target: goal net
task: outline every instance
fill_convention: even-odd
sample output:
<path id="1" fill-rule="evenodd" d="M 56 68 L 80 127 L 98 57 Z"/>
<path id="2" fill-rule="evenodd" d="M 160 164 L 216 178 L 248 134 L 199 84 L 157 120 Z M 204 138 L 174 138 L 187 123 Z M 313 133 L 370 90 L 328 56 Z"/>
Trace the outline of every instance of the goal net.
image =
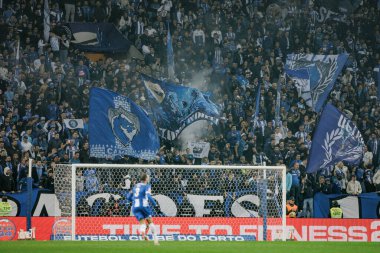
<path id="1" fill-rule="evenodd" d="M 131 205 L 127 199 L 128 193 L 139 180 L 141 173 L 147 173 L 151 177 L 152 195 L 158 204 L 158 208 L 152 208 L 152 214 L 154 222 L 159 231 L 159 240 L 272 240 L 285 240 L 286 234 L 285 229 L 286 225 L 285 212 L 286 199 L 285 180 L 285 167 L 281 166 L 235 166 L 143 165 L 139 164 L 131 165 L 99 164 L 70 164 L 57 166 L 54 172 L 55 178 L 55 193 L 59 203 L 54 225 L 52 233 L 52 239 L 57 240 L 140 240 L 138 233 L 138 221 L 132 216 Z"/>

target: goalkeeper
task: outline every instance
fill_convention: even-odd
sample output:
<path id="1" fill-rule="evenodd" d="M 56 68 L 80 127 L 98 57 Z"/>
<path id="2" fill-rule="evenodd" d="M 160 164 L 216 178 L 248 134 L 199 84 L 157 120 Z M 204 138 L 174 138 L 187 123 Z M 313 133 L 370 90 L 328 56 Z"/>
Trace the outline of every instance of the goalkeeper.
<path id="1" fill-rule="evenodd" d="M 147 234 L 149 227 L 152 232 L 155 245 L 159 245 L 156 228 L 152 220 L 151 209 L 149 205 L 149 200 L 157 208 L 157 204 L 151 195 L 151 185 L 147 182 L 149 182 L 149 176 L 144 173 L 141 177 L 141 182 L 134 186 L 132 191 L 128 195 L 128 200 L 132 202 L 132 211 L 137 220 L 139 221 L 140 225 L 139 231 L 141 236 L 146 240 L 148 240 Z"/>

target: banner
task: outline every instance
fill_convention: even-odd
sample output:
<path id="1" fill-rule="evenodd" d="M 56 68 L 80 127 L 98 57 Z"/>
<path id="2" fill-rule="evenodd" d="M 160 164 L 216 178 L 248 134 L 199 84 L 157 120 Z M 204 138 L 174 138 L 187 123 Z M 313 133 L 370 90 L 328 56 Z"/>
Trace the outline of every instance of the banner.
<path id="1" fill-rule="evenodd" d="M 262 240 L 263 229 L 262 220 L 253 218 L 178 218 L 171 218 L 155 217 L 154 220 L 160 241 L 229 241 Z M 380 220 L 368 219 L 287 219 L 286 240 L 305 241 L 380 242 Z M 76 221 L 77 239 L 89 241 L 109 241 L 144 240 L 138 234 L 139 225 L 134 217 L 78 217 Z M 65 218 L 57 219 L 53 217 L 32 217 L 32 227 L 36 227 L 36 240 L 68 239 L 71 227 L 70 221 Z M 5 217 L 0 219 L 0 240 L 17 240 L 17 231 L 26 227 L 26 218 L 18 217 Z M 278 220 L 268 218 L 268 240 L 278 240 L 282 228 Z"/>
<path id="2" fill-rule="evenodd" d="M 126 97 L 105 89 L 97 88 L 92 88 L 90 92 L 90 103 L 89 134 L 90 156 L 100 158 L 120 157 L 126 155 L 149 160 L 155 159 L 155 157 L 160 145 L 157 133 L 151 121 L 145 112 L 131 100 Z"/>
<path id="3" fill-rule="evenodd" d="M 311 107 L 315 112 L 319 112 L 322 108 L 330 92 L 333 88 L 336 80 L 340 73 L 348 58 L 348 54 L 332 55 L 299 54 L 288 54 L 285 69 L 286 74 L 293 80 L 298 92 L 299 96 L 303 98 L 309 107 Z"/>
<path id="4" fill-rule="evenodd" d="M 64 119 L 64 126 L 69 129 L 82 129 L 84 128 L 84 124 L 83 119 Z"/>
<path id="5" fill-rule="evenodd" d="M 330 208 L 332 207 L 332 201 L 335 200 L 338 202 L 343 211 L 343 218 L 369 218 L 380 219 L 380 193 L 364 193 L 357 196 L 337 194 L 330 194 L 328 195 L 320 193 L 316 193 L 314 197 L 314 212 L 313 214 L 315 218 L 328 218 Z"/>
<path id="6" fill-rule="evenodd" d="M 360 162 L 364 153 L 364 142 L 361 133 L 352 121 L 331 104 L 327 104 L 321 115 L 319 122 L 313 137 L 309 158 L 307 165 L 307 173 L 313 173 L 323 169 L 329 169 L 339 162 L 344 161 L 352 165 L 358 165 Z"/>
<path id="7" fill-rule="evenodd" d="M 173 80 L 175 76 L 174 58 L 173 46 L 172 45 L 172 40 L 171 36 L 169 23 L 168 22 L 168 27 L 167 44 L 167 54 L 168 72 L 168 76 L 170 80 Z"/>
<path id="8" fill-rule="evenodd" d="M 335 1 L 327 0 L 320 0 L 320 6 L 318 16 L 317 18 L 318 22 L 324 22 L 327 20 L 332 20 L 340 22 L 349 23 L 349 20 L 347 19 L 348 15 L 349 15 L 355 11 L 360 5 L 362 1 L 363 0 L 333 0 Z"/>
<path id="9" fill-rule="evenodd" d="M 210 143 L 208 142 L 199 142 L 193 141 L 188 143 L 188 148 L 189 148 L 191 153 L 193 154 L 194 158 L 201 158 L 208 157 L 208 156 L 210 149 Z"/>
<path id="10" fill-rule="evenodd" d="M 43 20 L 44 34 L 44 38 L 45 42 L 47 42 L 49 41 L 50 33 L 50 15 L 49 0 L 44 0 L 44 16 Z"/>
<path id="11" fill-rule="evenodd" d="M 127 53 L 132 43 L 122 35 L 113 24 L 109 23 L 69 23 L 68 25 L 69 31 L 64 31 L 72 33 L 67 37 L 72 38 L 71 42 L 73 47 L 77 48 L 82 51 L 100 53 Z"/>
<path id="12" fill-rule="evenodd" d="M 314 198 L 314 218 L 327 218 L 331 207 L 332 200 L 337 200 L 343 210 L 344 218 L 351 218 L 380 219 L 380 193 L 364 193 L 357 196 L 338 194 L 327 194 L 317 193 Z M 199 217 L 209 217 L 213 209 L 212 203 L 219 200 L 223 203 L 222 212 L 225 216 L 234 217 L 259 217 L 258 209 L 260 208 L 260 196 L 249 194 L 243 190 L 236 193 L 236 198 L 232 200 L 231 196 L 214 195 L 188 194 L 188 201 L 193 207 L 193 215 Z M 32 216 L 61 216 L 61 211 L 56 194 L 47 191 L 35 189 L 32 195 Z M 111 197 L 116 200 L 122 200 L 129 192 L 125 190 L 115 190 L 107 192 L 78 192 L 76 202 L 85 201 L 89 204 L 91 213 L 95 215 L 101 210 L 96 206 L 97 200 L 101 199 L 108 202 Z M 183 200 L 183 196 L 178 193 L 174 192 L 170 194 L 160 194 L 152 196 L 158 203 L 163 213 L 169 216 L 182 216 L 183 214 L 179 207 Z M 12 207 L 11 216 L 26 216 L 27 196 L 26 192 L 21 193 L 7 194 L 8 200 Z M 268 206 L 274 206 L 277 204 L 272 198 L 267 198 Z M 130 216 L 129 208 L 123 215 Z M 120 204 L 127 206 L 124 202 Z M 156 215 L 155 210 L 152 214 Z"/>
<path id="13" fill-rule="evenodd" d="M 195 88 L 177 85 L 175 84 L 157 80 L 142 74 L 142 79 L 146 88 L 152 114 L 155 119 L 159 131 L 158 132 L 161 138 L 169 140 L 174 140 L 186 127 L 199 120 L 208 120 L 215 124 L 218 122 L 219 112 L 217 105 L 212 102 L 209 95 L 202 93 L 199 89 Z"/>

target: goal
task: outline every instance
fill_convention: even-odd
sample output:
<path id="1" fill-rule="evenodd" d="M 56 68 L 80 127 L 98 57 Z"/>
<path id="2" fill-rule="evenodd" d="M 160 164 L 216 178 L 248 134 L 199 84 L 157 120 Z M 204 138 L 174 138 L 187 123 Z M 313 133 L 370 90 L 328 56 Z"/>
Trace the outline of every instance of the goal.
<path id="1" fill-rule="evenodd" d="M 247 240 L 286 240 L 286 187 L 285 180 L 286 170 L 285 166 L 221 166 L 126 164 L 59 164 L 54 171 L 55 181 L 55 193 L 59 203 L 52 234 L 52 240 L 140 240 L 138 233 L 138 223 L 131 211 L 131 204 L 127 199 L 127 194 L 139 180 L 141 174 L 146 173 L 151 176 L 152 195 L 158 204 L 158 208 L 152 208 L 153 220 L 159 231 L 159 240 L 234 240 L 238 241 Z"/>

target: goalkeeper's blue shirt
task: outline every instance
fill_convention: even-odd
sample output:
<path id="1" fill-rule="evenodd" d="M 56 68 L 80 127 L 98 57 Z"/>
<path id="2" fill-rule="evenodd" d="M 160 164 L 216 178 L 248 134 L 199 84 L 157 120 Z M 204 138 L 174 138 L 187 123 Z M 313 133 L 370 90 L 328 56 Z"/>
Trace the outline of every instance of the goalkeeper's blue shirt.
<path id="1" fill-rule="evenodd" d="M 134 186 L 131 194 L 129 194 L 128 199 L 133 202 L 132 203 L 132 207 L 133 209 L 138 208 L 149 208 L 149 200 L 155 206 L 157 205 L 155 200 L 152 198 L 151 193 L 151 185 L 149 184 L 139 183 Z"/>

